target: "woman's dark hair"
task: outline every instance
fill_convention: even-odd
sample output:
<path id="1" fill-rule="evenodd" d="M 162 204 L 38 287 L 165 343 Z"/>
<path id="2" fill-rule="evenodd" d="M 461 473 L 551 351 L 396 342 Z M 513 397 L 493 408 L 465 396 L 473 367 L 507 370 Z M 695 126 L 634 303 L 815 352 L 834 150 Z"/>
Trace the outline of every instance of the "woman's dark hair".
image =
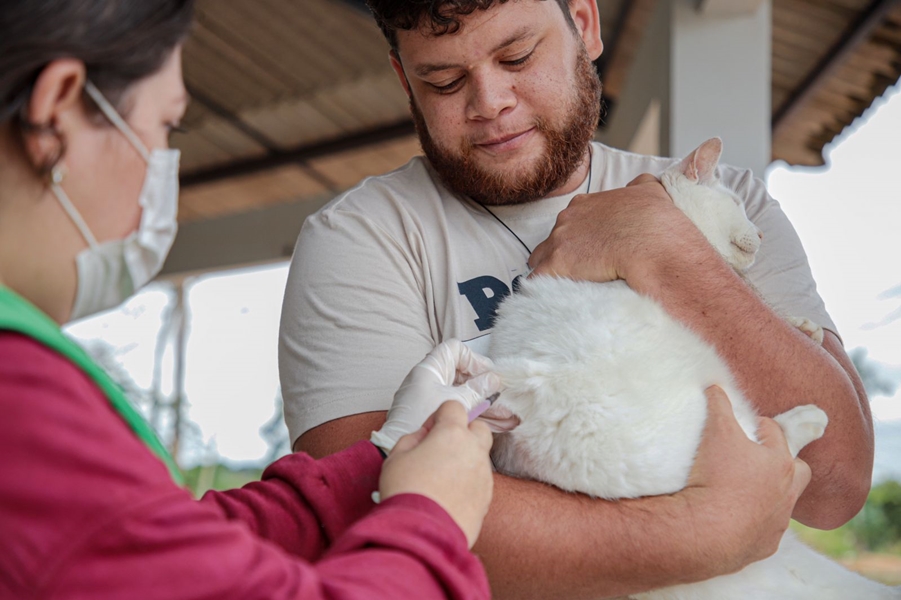
<path id="1" fill-rule="evenodd" d="M 0 16 L 0 125 L 12 119 L 15 128 L 27 123 L 27 107 L 33 87 L 40 73 L 51 61 L 62 58 L 75 58 L 85 63 L 88 77 L 114 105 L 120 108 L 124 94 L 131 84 L 158 71 L 174 49 L 188 34 L 193 15 L 194 0 L 3 0 Z M 87 106 L 95 108 L 92 102 L 86 102 Z"/>
<path id="2" fill-rule="evenodd" d="M 365 0 L 393 51 L 397 52 L 397 30 L 412 30 L 421 27 L 429 27 L 433 35 L 453 34 L 460 28 L 460 17 L 469 15 L 478 10 L 487 10 L 495 4 L 504 4 L 509 0 Z M 563 12 L 569 26 L 576 28 L 569 10 L 569 0 L 555 0 Z"/>

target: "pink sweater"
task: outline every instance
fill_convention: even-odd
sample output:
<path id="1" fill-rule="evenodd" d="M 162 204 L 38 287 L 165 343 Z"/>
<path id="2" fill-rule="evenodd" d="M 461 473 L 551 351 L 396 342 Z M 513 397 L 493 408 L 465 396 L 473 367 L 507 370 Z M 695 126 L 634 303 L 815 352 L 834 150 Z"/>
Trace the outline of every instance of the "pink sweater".
<path id="1" fill-rule="evenodd" d="M 172 482 L 163 464 L 135 437 L 91 381 L 72 364 L 32 340 L 16 334 L 0 333 L 0 598 L 164 599 L 299 598 L 379 599 L 488 598 L 490 594 L 484 568 L 467 549 L 464 535 L 443 509 L 427 498 L 415 495 L 396 496 L 375 507 L 369 497 L 376 487 L 382 460 L 376 448 L 366 441 L 317 462 L 303 453 L 287 456 L 267 468 L 261 481 L 229 492 L 208 492 L 199 502 Z"/>

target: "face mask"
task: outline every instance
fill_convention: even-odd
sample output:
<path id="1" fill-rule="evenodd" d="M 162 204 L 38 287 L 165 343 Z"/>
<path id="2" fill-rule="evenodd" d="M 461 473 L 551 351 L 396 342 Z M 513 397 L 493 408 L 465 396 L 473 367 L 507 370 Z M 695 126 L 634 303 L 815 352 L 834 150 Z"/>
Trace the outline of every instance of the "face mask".
<path id="1" fill-rule="evenodd" d="M 155 149 L 151 153 L 93 84 L 86 81 L 85 90 L 97 104 L 104 114 L 135 147 L 147 163 L 147 171 L 139 199 L 142 215 L 138 229 L 123 240 L 115 240 L 99 243 L 60 185 L 62 180 L 61 171 L 53 169 L 51 189 L 88 244 L 88 248 L 77 255 L 77 291 L 70 320 L 76 320 L 119 305 L 158 274 L 164 263 L 177 232 L 178 169 L 180 152 L 174 149 L 169 150 Z"/>

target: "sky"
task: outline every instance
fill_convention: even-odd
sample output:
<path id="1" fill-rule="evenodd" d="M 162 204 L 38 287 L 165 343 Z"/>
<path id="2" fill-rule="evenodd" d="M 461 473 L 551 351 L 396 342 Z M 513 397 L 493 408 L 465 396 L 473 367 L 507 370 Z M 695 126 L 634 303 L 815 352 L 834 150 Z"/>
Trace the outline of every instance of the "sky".
<path id="1" fill-rule="evenodd" d="M 777 163 L 769 169 L 768 186 L 771 194 L 777 198 L 798 232 L 809 258 L 815 281 L 847 349 L 866 347 L 869 358 L 883 364 L 886 375 L 901 380 L 901 221 L 901 96 L 897 85 L 873 105 L 853 131 L 849 131 L 827 148 L 827 167 L 818 169 L 792 169 Z M 875 396 L 870 400 L 874 415 L 881 420 L 901 420 L 901 393 L 900 389 L 893 397 Z"/>
<path id="2" fill-rule="evenodd" d="M 768 171 L 768 186 L 795 226 L 806 249 L 818 287 L 849 351 L 861 346 L 886 376 L 901 381 L 901 318 L 892 321 L 889 317 L 901 308 L 901 96 L 894 87 L 875 106 L 827 150 L 828 166 L 820 169 L 789 168 L 776 162 Z M 186 356 L 187 417 L 198 426 L 181 459 L 188 464 L 207 463 L 220 458 L 237 465 L 262 462 L 269 449 L 258 431 L 275 413 L 278 390 L 277 337 L 282 298 L 287 276 L 286 262 L 269 266 L 211 274 L 188 280 L 186 286 L 190 317 Z M 151 387 L 157 333 L 169 298 L 164 284 L 153 284 L 120 308 L 67 327 L 70 334 L 84 343 L 101 340 L 112 346 L 115 359 L 142 389 Z M 894 467 L 901 444 L 901 388 L 892 397 L 876 396 L 870 400 L 875 419 L 881 424 L 887 442 L 877 443 L 877 465 L 901 479 L 901 467 Z M 163 393 L 172 394 L 174 375 L 171 339 L 162 366 Z"/>

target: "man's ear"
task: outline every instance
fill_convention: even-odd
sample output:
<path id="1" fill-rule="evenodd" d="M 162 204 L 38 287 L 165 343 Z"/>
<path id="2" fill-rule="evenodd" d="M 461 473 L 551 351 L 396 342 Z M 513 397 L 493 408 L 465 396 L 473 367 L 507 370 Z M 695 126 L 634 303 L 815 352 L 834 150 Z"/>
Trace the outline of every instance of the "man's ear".
<path id="1" fill-rule="evenodd" d="M 55 60 L 46 66 L 41 72 L 35 82 L 27 108 L 24 144 L 28 158 L 39 171 L 45 170 L 60 158 L 62 151 L 62 145 L 74 123 L 75 114 L 80 116 L 82 109 L 81 99 L 86 77 L 85 64 L 78 60 L 69 58 Z"/>
<path id="2" fill-rule="evenodd" d="M 596 0 L 570 0 L 569 5 L 570 14 L 576 27 L 577 32 L 585 45 L 588 54 L 592 61 L 597 59 L 602 53 L 604 48 L 601 36 L 601 29 L 598 8 Z"/>
<path id="3" fill-rule="evenodd" d="M 397 76 L 408 98 L 411 99 L 412 95 L 408 79 L 407 78 L 404 69 L 397 51 L 392 49 L 389 53 L 389 58 L 391 65 Z"/>

